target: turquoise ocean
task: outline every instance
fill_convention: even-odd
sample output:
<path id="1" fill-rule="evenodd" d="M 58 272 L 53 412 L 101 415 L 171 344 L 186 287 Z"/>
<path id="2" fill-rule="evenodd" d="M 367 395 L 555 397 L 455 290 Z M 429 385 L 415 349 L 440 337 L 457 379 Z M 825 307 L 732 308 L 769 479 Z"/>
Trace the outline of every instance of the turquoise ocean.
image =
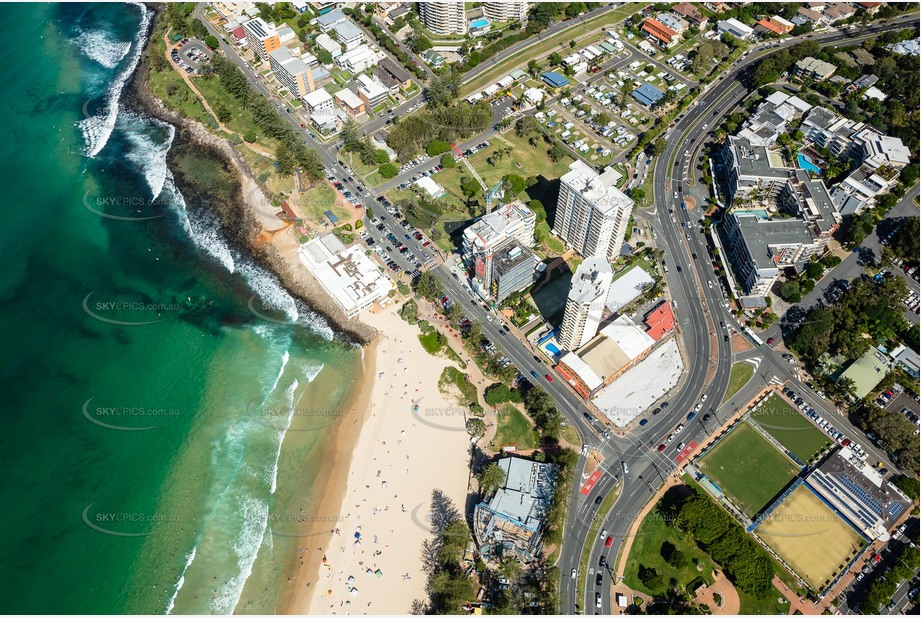
<path id="1" fill-rule="evenodd" d="M 225 241 L 208 210 L 185 202 L 166 163 L 175 128 L 126 109 L 119 98 L 136 66 L 152 14 L 136 4 L 6 4 L 0 7 L 0 37 L 17 43 L 0 48 L 0 105 L 5 139 L 0 142 L 0 202 L 5 214 L 0 231 L 0 321 L 4 427 L 0 434 L 0 610 L 6 613 L 193 613 L 274 612 L 285 575 L 301 548 L 313 549 L 303 523 L 312 501 L 312 480 L 322 465 L 322 450 L 362 376 L 362 350 L 344 339 L 244 253 Z"/>

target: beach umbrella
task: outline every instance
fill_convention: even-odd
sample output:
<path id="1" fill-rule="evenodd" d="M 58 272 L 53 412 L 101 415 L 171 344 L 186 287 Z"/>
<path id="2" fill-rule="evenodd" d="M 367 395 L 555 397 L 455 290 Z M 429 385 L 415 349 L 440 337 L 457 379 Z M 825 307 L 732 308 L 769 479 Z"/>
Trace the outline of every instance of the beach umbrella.
<path id="1" fill-rule="evenodd" d="M 356 539 L 360 539 L 361 537 L 361 533 L 357 531 L 354 534 L 354 538 Z"/>
<path id="2" fill-rule="evenodd" d="M 373 573 L 379 578 L 381 578 L 383 574 L 381 570 L 379 569 L 378 569 Z"/>
<path id="3" fill-rule="evenodd" d="M 369 567 L 366 571 L 366 575 L 370 575 L 369 576 L 374 574 L 374 570 L 373 572 Z"/>
<path id="4" fill-rule="evenodd" d="M 333 590 L 331 589 L 329 589 L 327 593 L 328 596 L 332 596 L 333 594 Z"/>

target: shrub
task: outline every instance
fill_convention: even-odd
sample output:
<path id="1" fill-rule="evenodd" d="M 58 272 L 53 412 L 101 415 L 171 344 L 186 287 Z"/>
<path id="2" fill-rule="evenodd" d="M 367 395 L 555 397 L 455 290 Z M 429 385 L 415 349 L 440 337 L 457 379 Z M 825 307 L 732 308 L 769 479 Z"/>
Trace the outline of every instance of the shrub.
<path id="1" fill-rule="evenodd" d="M 388 179 L 395 177 L 398 173 L 398 168 L 392 163 L 386 163 L 381 165 L 379 169 L 379 173 L 383 178 Z"/>
<path id="2" fill-rule="evenodd" d="M 245 133 L 244 132 L 243 138 L 245 142 L 251 143 L 255 142 L 257 140 L 257 136 L 255 132 L 251 130 L 250 130 Z"/>
<path id="3" fill-rule="evenodd" d="M 447 152 L 451 150 L 451 146 L 447 141 L 435 139 L 429 142 L 426 147 L 426 151 L 429 156 L 436 156 Z"/>
<path id="4" fill-rule="evenodd" d="M 453 156 L 449 153 L 444 153 L 441 158 L 440 163 L 443 168 L 451 168 L 456 167 L 457 164 Z"/>

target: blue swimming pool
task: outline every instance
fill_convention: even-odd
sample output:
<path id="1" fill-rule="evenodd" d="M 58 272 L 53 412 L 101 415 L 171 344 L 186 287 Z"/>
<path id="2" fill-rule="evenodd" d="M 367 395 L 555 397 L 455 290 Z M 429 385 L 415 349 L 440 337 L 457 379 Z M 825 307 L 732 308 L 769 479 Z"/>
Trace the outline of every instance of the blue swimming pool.
<path id="1" fill-rule="evenodd" d="M 481 18 L 470 22 L 470 28 L 481 28 L 485 27 L 489 25 L 489 20 Z"/>
<path id="2" fill-rule="evenodd" d="M 814 164 L 809 156 L 802 153 L 798 153 L 797 156 L 798 164 L 800 168 L 812 173 L 816 174 L 820 174 L 822 170 L 818 166 Z"/>
<path id="3" fill-rule="evenodd" d="M 548 351 L 555 355 L 559 355 L 560 351 L 553 343 L 549 343 L 545 346 Z"/>

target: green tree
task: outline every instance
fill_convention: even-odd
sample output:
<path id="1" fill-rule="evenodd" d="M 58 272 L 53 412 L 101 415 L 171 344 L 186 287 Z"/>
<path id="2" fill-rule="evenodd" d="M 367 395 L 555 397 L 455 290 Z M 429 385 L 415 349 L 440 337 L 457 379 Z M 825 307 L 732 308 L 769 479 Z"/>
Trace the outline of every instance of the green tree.
<path id="1" fill-rule="evenodd" d="M 435 140 L 430 141 L 426 147 L 426 151 L 429 156 L 437 156 L 450 151 L 452 146 L 447 141 L 435 139 Z"/>
<path id="2" fill-rule="evenodd" d="M 244 141 L 251 143 L 255 142 L 257 140 L 257 136 L 255 132 L 251 130 L 244 132 L 243 137 Z"/>
<path id="3" fill-rule="evenodd" d="M 440 298 L 443 294 L 443 286 L 440 280 L 430 271 L 424 271 L 416 281 L 415 286 L 416 293 L 426 299 L 432 301 Z"/>
<path id="4" fill-rule="evenodd" d="M 547 151 L 548 156 L 552 161 L 557 162 L 561 160 L 567 156 L 567 151 L 561 146 L 557 143 L 555 141 Z"/>
<path id="5" fill-rule="evenodd" d="M 457 164 L 452 154 L 450 153 L 446 153 L 441 156 L 440 162 L 441 166 L 446 169 L 456 167 Z"/>
<path id="6" fill-rule="evenodd" d="M 232 113 L 226 105 L 222 102 L 218 102 L 215 106 L 215 112 L 219 121 L 226 124 L 228 122 L 232 119 Z"/>
<path id="7" fill-rule="evenodd" d="M 392 178 L 398 175 L 398 168 L 392 163 L 386 163 L 379 168 L 379 172 L 382 177 L 386 179 Z"/>
<path id="8" fill-rule="evenodd" d="M 802 300 L 802 296 L 800 288 L 800 283 L 796 281 L 787 281 L 781 285 L 778 292 L 781 298 L 790 303 L 797 303 Z"/>
<path id="9" fill-rule="evenodd" d="M 218 49 L 219 45 L 218 39 L 212 35 L 209 35 L 204 38 L 204 42 L 207 46 L 213 50 Z"/>
<path id="10" fill-rule="evenodd" d="M 503 469 L 499 467 L 497 463 L 491 463 L 482 470 L 477 476 L 481 494 L 488 496 L 504 486 L 506 481 L 506 475 Z"/>
<path id="11" fill-rule="evenodd" d="M 526 180 L 517 174 L 510 173 L 503 177 L 503 184 L 506 189 L 506 195 L 515 196 L 522 192 L 526 187 Z"/>

